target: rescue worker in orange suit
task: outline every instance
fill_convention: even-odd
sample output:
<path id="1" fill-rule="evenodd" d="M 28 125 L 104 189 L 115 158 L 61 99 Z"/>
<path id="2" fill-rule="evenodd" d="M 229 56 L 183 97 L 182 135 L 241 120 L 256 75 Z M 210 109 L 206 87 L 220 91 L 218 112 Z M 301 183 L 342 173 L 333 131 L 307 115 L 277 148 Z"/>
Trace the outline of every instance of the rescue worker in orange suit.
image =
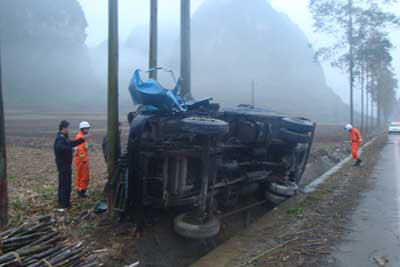
<path id="1" fill-rule="evenodd" d="M 68 137 L 69 131 L 69 127 L 70 123 L 66 120 L 62 120 L 59 125 L 59 130 L 56 136 L 54 147 L 55 159 L 58 172 L 58 199 L 59 207 L 63 209 L 71 207 L 70 199 L 71 191 L 71 180 L 72 168 L 71 168 L 73 157 L 73 148 L 85 142 L 87 137 L 86 136 L 80 139 L 74 140 L 70 140 Z"/>
<path id="2" fill-rule="evenodd" d="M 352 149 L 352 156 L 355 161 L 356 162 L 352 165 L 355 166 L 359 166 L 361 163 L 362 162 L 360 158 L 359 157 L 359 151 L 362 144 L 363 140 L 362 136 L 359 130 L 351 125 L 352 124 L 347 124 L 345 128 L 349 132 Z"/>
<path id="3" fill-rule="evenodd" d="M 76 182 L 75 187 L 79 198 L 80 197 L 87 197 L 87 191 L 89 184 L 90 175 L 89 168 L 89 161 L 88 144 L 88 140 L 76 147 L 75 152 L 75 156 L 76 178 Z M 79 127 L 80 131 L 76 136 L 76 141 L 83 137 L 88 135 L 90 128 L 90 124 L 86 121 L 82 121 Z"/>

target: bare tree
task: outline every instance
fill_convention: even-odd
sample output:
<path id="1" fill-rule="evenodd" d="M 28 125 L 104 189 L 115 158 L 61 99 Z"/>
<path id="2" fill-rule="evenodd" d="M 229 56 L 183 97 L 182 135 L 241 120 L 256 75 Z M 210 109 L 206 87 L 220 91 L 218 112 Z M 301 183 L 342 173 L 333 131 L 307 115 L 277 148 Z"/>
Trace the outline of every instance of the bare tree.
<path id="1" fill-rule="evenodd" d="M 372 27 L 378 30 L 384 29 L 389 24 L 399 24 L 399 19 L 393 14 L 389 12 L 383 11 L 382 6 L 396 1 L 393 0 L 371 0 L 367 1 L 357 0 L 310 0 L 309 6 L 314 18 L 314 26 L 317 31 L 328 33 L 335 40 L 334 45 L 320 49 L 317 54 L 323 56 L 323 58 L 331 60 L 331 64 L 335 67 L 345 70 L 349 76 L 350 110 L 350 122 L 354 124 L 354 88 L 358 65 L 360 62 L 357 58 L 359 53 L 358 50 L 362 48 L 362 44 L 365 37 L 365 31 Z"/>
<path id="2" fill-rule="evenodd" d="M 0 46 L 0 226 L 6 225 L 8 221 L 8 196 L 7 183 L 6 160 L 6 153 L 5 132 L 4 113 L 2 93 L 2 80 L 1 57 L 1 44 Z"/>

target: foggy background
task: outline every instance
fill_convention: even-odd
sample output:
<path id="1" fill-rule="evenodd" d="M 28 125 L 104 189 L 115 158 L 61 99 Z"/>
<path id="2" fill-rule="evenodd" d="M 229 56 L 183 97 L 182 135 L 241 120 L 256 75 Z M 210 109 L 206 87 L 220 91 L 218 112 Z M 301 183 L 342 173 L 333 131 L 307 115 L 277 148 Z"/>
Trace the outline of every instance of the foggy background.
<path id="1" fill-rule="evenodd" d="M 318 63 L 314 59 L 315 50 L 329 41 L 329 37 L 313 32 L 311 15 L 308 9 L 308 0 L 253 0 L 249 1 L 233 0 L 192 0 L 192 84 L 194 96 L 199 98 L 209 96 L 226 106 L 251 102 L 251 81 L 255 82 L 256 105 L 296 115 L 307 116 L 321 122 L 345 122 L 348 116 L 348 84 L 346 74 L 331 68 L 327 62 Z M 26 110 L 83 111 L 106 112 L 107 62 L 107 0 L 40 0 L 34 1 L 14 0 L 3 0 L 0 4 L 0 28 L 3 50 L 3 68 L 5 83 L 5 104 L 7 110 Z M 148 68 L 148 43 L 149 1 L 135 0 L 119 0 L 120 42 L 120 98 L 121 112 L 134 108 L 127 90 L 128 83 L 135 68 Z M 159 65 L 173 69 L 179 76 L 179 0 L 159 0 Z M 400 54 L 397 48 L 394 52 L 394 64 L 398 77 L 400 68 Z M 161 81 L 167 85 L 172 85 L 167 77 L 161 76 Z M 392 37 L 394 45 L 400 48 L 400 39 Z M 356 109 L 360 92 L 355 90 Z M 400 15 L 400 4 L 395 7 Z"/>

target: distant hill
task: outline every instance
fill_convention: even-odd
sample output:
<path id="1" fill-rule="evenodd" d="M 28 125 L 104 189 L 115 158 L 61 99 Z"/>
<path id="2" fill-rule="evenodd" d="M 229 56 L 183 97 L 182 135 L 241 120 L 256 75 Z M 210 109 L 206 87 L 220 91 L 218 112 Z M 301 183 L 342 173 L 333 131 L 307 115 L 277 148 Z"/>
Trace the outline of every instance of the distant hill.
<path id="1" fill-rule="evenodd" d="M 338 96 L 327 86 L 321 65 L 314 60 L 314 51 L 304 34 L 286 15 L 276 12 L 266 0 L 254 0 L 250 1 L 234 0 L 223 0 L 219 1 L 207 0 L 193 16 L 193 37 L 192 41 L 193 57 L 193 87 L 195 96 L 209 95 L 225 105 L 233 105 L 244 102 L 249 104 L 251 100 L 251 82 L 255 81 L 255 105 L 267 107 L 288 113 L 311 117 L 319 121 L 344 121 L 347 114 L 346 107 Z"/>
<path id="2" fill-rule="evenodd" d="M 4 83 L 4 93 L 6 109 L 13 109 L 38 110 L 45 111 L 50 110 L 65 111 L 94 109 L 101 100 L 105 105 L 105 96 L 100 100 L 98 88 L 91 66 L 87 48 L 85 44 L 87 23 L 80 5 L 76 0 L 37 0 L 33 1 L 19 0 L 1 0 L 0 5 L 0 39 L 2 43 L 2 63 Z"/>

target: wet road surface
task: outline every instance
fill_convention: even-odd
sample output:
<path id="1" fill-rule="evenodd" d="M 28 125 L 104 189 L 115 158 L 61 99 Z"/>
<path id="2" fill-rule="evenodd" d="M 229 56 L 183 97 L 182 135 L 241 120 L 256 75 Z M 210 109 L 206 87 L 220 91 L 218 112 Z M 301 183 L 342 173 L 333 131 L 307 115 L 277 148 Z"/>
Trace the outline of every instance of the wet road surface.
<path id="1" fill-rule="evenodd" d="M 346 228 L 349 231 L 344 236 L 341 243 L 337 245 L 334 249 L 332 258 L 329 260 L 332 266 L 349 267 L 357 267 L 381 266 L 374 260 L 376 259 L 382 263 L 387 260 L 385 266 L 400 266 L 400 161 L 400 136 L 389 136 L 388 142 L 382 150 L 377 163 L 369 178 L 371 182 L 371 188 L 361 196 L 360 203 L 358 207 L 353 212 L 351 224 Z M 360 179 L 366 179 L 361 176 Z"/>

